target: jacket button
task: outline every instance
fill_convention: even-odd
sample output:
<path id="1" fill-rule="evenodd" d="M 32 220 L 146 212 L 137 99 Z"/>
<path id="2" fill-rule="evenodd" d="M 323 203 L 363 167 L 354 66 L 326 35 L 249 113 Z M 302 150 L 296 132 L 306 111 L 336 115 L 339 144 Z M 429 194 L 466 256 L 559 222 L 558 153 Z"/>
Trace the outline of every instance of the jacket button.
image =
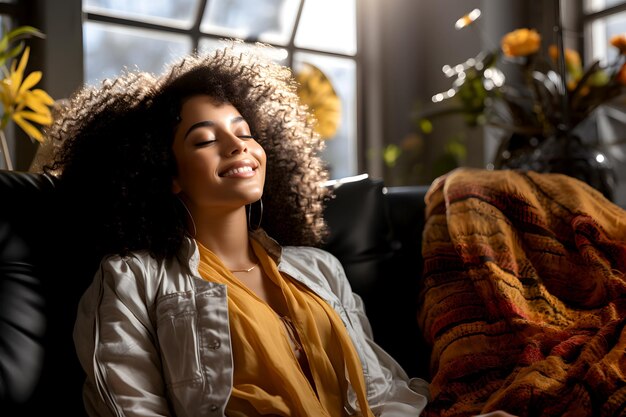
<path id="1" fill-rule="evenodd" d="M 218 406 L 214 404 L 213 403 L 210 407 L 210 411 L 213 412 L 217 411 L 218 410 Z"/>
<path id="2" fill-rule="evenodd" d="M 218 349 L 221 345 L 219 338 L 218 340 L 214 340 L 208 347 L 211 349 Z"/>

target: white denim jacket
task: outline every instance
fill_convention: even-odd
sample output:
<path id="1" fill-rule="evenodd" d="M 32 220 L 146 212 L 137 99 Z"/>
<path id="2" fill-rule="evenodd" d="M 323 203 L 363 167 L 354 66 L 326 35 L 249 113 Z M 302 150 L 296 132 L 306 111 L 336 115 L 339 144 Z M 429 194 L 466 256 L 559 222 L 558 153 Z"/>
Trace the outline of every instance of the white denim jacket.
<path id="1" fill-rule="evenodd" d="M 84 391 L 85 406 L 90 416 L 107 417 L 158 416 L 199 417 L 223 416 L 232 389 L 233 377 L 233 363 L 230 340 L 226 285 L 204 281 L 198 274 L 199 252 L 194 240 L 186 239 L 177 258 L 158 261 L 144 252 L 138 252 L 126 257 L 112 256 L 104 259 L 90 286 L 81 299 L 74 331 L 74 341 L 81 364 L 87 375 Z M 369 404 L 376 416 L 418 416 L 427 403 L 428 385 L 426 381 L 416 378 L 409 379 L 399 365 L 372 340 L 372 333 L 360 297 L 353 293 L 340 263 L 331 253 L 311 247 L 281 247 L 261 230 L 250 236 L 260 242 L 276 261 L 281 272 L 303 283 L 335 309 L 344 323 L 362 362 Z M 356 396 L 350 386 L 345 406 L 349 414 L 358 415 Z"/>

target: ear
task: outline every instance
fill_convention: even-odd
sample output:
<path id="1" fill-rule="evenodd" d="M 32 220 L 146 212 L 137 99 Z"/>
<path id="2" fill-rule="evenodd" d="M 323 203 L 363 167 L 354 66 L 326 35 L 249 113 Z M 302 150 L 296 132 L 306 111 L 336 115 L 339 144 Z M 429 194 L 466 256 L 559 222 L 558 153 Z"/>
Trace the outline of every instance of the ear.
<path id="1" fill-rule="evenodd" d="M 172 187 L 171 189 L 173 194 L 179 194 L 182 190 L 182 188 L 176 178 L 175 177 L 172 181 Z"/>

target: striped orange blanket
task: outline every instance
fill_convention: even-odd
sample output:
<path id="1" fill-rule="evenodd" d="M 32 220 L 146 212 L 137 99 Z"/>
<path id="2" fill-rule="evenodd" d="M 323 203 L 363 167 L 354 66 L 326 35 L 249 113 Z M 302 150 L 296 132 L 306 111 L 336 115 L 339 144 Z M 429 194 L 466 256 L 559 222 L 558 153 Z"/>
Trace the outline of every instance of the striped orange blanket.
<path id="1" fill-rule="evenodd" d="M 431 345 L 432 400 L 425 413 L 429 416 L 468 416 L 500 409 L 519 416 L 626 416 L 626 211 L 606 200 L 601 194 L 582 182 L 562 175 L 464 169 L 453 171 L 433 183 L 426 197 L 427 216 L 423 239 L 424 277 L 418 320 L 426 338 Z"/>

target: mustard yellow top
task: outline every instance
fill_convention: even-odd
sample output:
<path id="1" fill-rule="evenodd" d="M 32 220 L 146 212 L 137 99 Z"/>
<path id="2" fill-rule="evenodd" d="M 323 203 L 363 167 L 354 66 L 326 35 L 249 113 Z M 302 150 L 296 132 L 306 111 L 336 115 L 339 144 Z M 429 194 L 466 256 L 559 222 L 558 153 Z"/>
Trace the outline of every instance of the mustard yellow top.
<path id="1" fill-rule="evenodd" d="M 229 271 L 215 254 L 198 242 L 200 254 L 199 272 L 204 280 L 225 284 L 228 290 L 228 302 L 234 371 L 233 391 L 226 409 L 227 416 L 254 416 L 265 415 L 331 417 L 346 416 L 344 405 L 350 383 L 354 390 L 364 416 L 373 416 L 367 402 L 366 392 L 361 363 L 343 323 L 332 307 L 303 285 L 292 279 L 282 276 L 273 260 L 259 243 L 251 239 L 252 247 L 263 271 L 275 285 L 269 291 L 282 293 L 289 311 L 289 319 L 282 318 L 266 303 Z M 290 340 L 301 343 L 313 383 L 307 377 L 296 357 Z M 289 334 L 289 327 L 284 324 L 290 321 L 293 325 L 290 330 L 297 332 L 297 339 Z"/>

